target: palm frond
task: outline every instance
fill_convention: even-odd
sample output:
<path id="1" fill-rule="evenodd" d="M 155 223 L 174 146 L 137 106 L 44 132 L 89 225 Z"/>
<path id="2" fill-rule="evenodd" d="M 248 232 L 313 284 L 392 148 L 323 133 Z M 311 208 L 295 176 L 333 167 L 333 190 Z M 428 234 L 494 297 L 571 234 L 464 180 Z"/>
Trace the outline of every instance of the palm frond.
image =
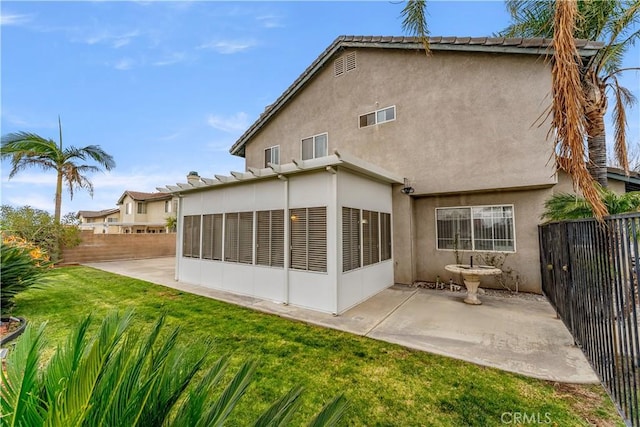
<path id="1" fill-rule="evenodd" d="M 37 330 L 29 324 L 9 355 L 6 362 L 6 372 L 0 369 L 0 391 L 2 414 L 2 424 L 9 426 L 41 426 L 45 423 L 41 409 L 42 405 L 39 399 L 41 387 L 38 375 L 38 367 L 42 350 L 44 346 L 43 335 L 46 324 L 42 324 Z"/>
<path id="2" fill-rule="evenodd" d="M 293 414 L 299 407 L 301 403 L 300 399 L 303 389 L 302 387 L 297 387 L 292 389 L 265 411 L 262 414 L 255 422 L 252 426 L 257 427 L 268 427 L 285 426 L 289 425 Z"/>
<path id="3" fill-rule="evenodd" d="M 542 220 L 554 221 L 589 218 L 593 218 L 593 212 L 588 202 L 583 198 L 575 194 L 563 193 L 556 193 L 543 204 L 545 209 L 541 217 Z"/>
<path id="4" fill-rule="evenodd" d="M 244 363 L 216 401 L 211 407 L 210 412 L 206 414 L 206 419 L 211 421 L 210 425 L 219 425 L 223 424 L 239 400 L 244 394 L 249 386 L 257 366 L 257 361 L 249 360 Z"/>
<path id="5" fill-rule="evenodd" d="M 617 79 L 614 78 L 613 83 L 613 91 L 615 100 L 613 112 L 614 128 L 614 150 L 617 161 L 628 176 L 629 173 L 629 167 L 626 140 L 627 121 L 626 116 L 626 107 L 631 102 L 630 93 L 619 86 Z"/>
<path id="6" fill-rule="evenodd" d="M 575 0 L 557 2 L 554 19 L 554 59 L 552 67 L 552 88 L 553 96 L 551 129 L 553 130 L 558 155 L 567 160 L 558 164 L 573 178 L 574 184 L 593 207 L 596 218 L 601 219 L 607 214 L 606 208 L 601 199 L 594 180 L 590 174 L 585 164 L 585 154 L 584 141 L 586 134 L 586 126 L 584 113 L 585 97 L 581 81 L 580 67 L 581 63 L 573 35 L 577 13 L 577 8 Z"/>
<path id="7" fill-rule="evenodd" d="M 507 0 L 505 4 L 508 12 L 511 16 L 512 20 L 512 24 L 497 34 L 502 37 L 540 37 L 551 38 L 553 35 L 553 28 L 554 2 L 549 0 L 542 1 L 536 0 Z"/>
<path id="8" fill-rule="evenodd" d="M 419 38 L 423 45 L 426 53 L 430 55 L 429 38 L 430 32 L 428 28 L 426 4 L 426 0 L 406 0 L 406 4 L 401 13 L 401 17 L 403 18 L 402 25 L 402 30 Z"/>
<path id="9" fill-rule="evenodd" d="M 312 421 L 309 425 L 312 427 L 317 427 L 334 426 L 339 423 L 348 408 L 348 403 L 344 395 L 338 395 L 324 407 L 321 411 Z"/>

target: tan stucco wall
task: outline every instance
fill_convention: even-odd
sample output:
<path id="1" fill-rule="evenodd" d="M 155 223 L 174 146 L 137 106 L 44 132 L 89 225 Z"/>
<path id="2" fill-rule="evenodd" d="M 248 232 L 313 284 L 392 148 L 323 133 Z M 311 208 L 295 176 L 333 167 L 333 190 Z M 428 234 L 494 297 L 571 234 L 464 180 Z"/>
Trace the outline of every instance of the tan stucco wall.
<path id="1" fill-rule="evenodd" d="M 544 200 L 551 195 L 551 189 L 534 190 L 439 196 L 417 198 L 414 202 L 416 206 L 416 224 L 417 248 L 415 257 L 417 269 L 416 276 L 417 280 L 435 281 L 437 276 L 448 283 L 449 277 L 459 282 L 459 278 L 444 270 L 444 265 L 457 263 L 454 250 L 436 250 L 435 208 L 440 207 L 450 207 L 506 204 L 514 206 L 516 252 L 507 254 L 505 266 L 515 270 L 513 275 L 518 274 L 521 279 L 519 291 L 541 293 L 541 286 L 537 224 L 542 213 Z M 472 254 L 476 263 L 479 259 L 478 255 L 488 253 L 483 251 L 459 251 L 463 263 L 469 263 L 469 258 Z M 493 279 L 483 280 L 486 287 L 498 287 Z"/>
<path id="2" fill-rule="evenodd" d="M 422 53 L 382 49 L 357 49 L 357 69 L 338 77 L 333 76 L 333 60 L 246 146 L 246 166 L 263 168 L 265 148 L 280 144 L 281 164 L 300 157 L 300 142 L 302 138 L 328 131 L 329 153 L 336 149 L 347 152 L 409 179 L 418 194 L 438 193 L 551 184 L 555 178 L 550 161 L 551 143 L 546 141 L 547 127 L 534 124 L 549 104 L 550 72 L 543 59 L 531 55 L 497 54 L 437 51 L 429 58 Z M 360 129 L 358 122 L 359 115 L 392 105 L 396 106 L 396 120 Z"/>

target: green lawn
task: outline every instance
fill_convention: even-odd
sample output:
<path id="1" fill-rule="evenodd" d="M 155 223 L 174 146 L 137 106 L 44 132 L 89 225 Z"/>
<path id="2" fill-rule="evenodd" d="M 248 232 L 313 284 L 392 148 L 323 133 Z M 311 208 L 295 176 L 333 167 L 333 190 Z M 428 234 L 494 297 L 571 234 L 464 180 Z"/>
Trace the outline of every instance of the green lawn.
<path id="1" fill-rule="evenodd" d="M 135 325 L 140 328 L 150 327 L 161 313 L 167 313 L 167 324 L 181 327 L 181 344 L 190 350 L 202 348 L 207 340 L 214 341 L 211 362 L 224 354 L 232 354 L 235 367 L 248 358 L 258 358 L 260 362 L 256 381 L 241 402 L 231 420 L 230 425 L 245 425 L 270 403 L 297 384 L 304 386 L 303 405 L 296 420 L 309 420 L 331 397 L 344 392 L 351 404 L 346 417 L 347 425 L 413 426 L 417 425 L 452 426 L 472 425 L 477 426 L 502 425 L 522 413 L 559 426 L 604 425 L 623 425 L 609 399 L 600 386 L 560 385 L 524 377 L 448 358 L 411 350 L 400 346 L 288 320 L 164 287 L 84 267 L 69 267 L 53 270 L 51 283 L 41 289 L 28 291 L 18 296 L 16 313 L 37 324 L 48 320 L 47 337 L 51 348 L 65 339 L 68 329 L 90 311 L 100 318 L 109 310 L 135 308 Z"/>

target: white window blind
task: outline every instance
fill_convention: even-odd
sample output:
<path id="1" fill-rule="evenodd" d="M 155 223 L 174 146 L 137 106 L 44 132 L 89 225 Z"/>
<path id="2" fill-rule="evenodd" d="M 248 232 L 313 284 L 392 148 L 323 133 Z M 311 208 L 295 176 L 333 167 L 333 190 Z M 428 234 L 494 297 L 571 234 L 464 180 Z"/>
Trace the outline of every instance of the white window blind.
<path id="1" fill-rule="evenodd" d="M 392 254 L 391 250 L 392 246 L 391 236 L 391 215 L 388 213 L 380 213 L 380 237 L 381 257 L 381 261 L 391 259 Z"/>
<path id="2" fill-rule="evenodd" d="M 290 210 L 290 252 L 291 256 L 290 263 L 290 268 L 295 269 L 323 272 L 327 272 L 327 242 L 326 235 L 327 231 L 326 220 L 326 207 L 315 207 L 313 208 L 299 208 Z"/>
<path id="3" fill-rule="evenodd" d="M 232 262 L 238 262 L 239 235 L 238 231 L 239 227 L 239 213 L 225 213 L 225 226 L 224 247 L 225 261 Z"/>
<path id="4" fill-rule="evenodd" d="M 275 210 L 271 211 L 260 211 L 256 213 L 257 228 L 256 233 L 256 264 L 265 266 L 280 267 L 284 267 L 284 210 Z"/>
<path id="5" fill-rule="evenodd" d="M 223 214 L 208 214 L 203 216 L 203 222 L 202 229 L 203 227 L 202 256 L 203 259 L 222 260 L 222 239 L 223 235 L 222 230 Z"/>
<path id="6" fill-rule="evenodd" d="M 225 213 L 225 240 L 224 244 L 225 252 L 225 261 L 249 264 L 253 264 L 253 212 L 235 212 L 235 213 Z"/>
<path id="7" fill-rule="evenodd" d="M 184 217 L 183 222 L 183 252 L 182 250 L 183 257 L 200 258 L 200 243 L 201 217 L 198 215 L 190 215 Z"/>
<path id="8" fill-rule="evenodd" d="M 342 246 L 343 272 L 349 271 L 360 267 L 360 210 L 358 209 L 343 207 L 342 210 Z"/>
<path id="9" fill-rule="evenodd" d="M 363 266 L 371 265 L 380 261 L 379 246 L 379 216 L 378 212 L 363 210 L 362 215 L 363 239 Z"/>

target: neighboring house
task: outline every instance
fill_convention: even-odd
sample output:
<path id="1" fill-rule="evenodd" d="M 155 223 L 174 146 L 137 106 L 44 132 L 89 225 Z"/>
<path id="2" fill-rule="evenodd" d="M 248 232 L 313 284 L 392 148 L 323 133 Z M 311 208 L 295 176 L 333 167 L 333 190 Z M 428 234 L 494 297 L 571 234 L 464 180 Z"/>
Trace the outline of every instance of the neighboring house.
<path id="1" fill-rule="evenodd" d="M 91 230 L 95 234 L 113 234 L 119 232 L 119 226 L 115 224 L 119 223 L 120 214 L 120 210 L 116 208 L 117 209 L 109 209 L 98 211 L 94 211 L 82 210 L 77 213 L 77 217 L 81 222 L 79 226 L 80 230 Z"/>
<path id="2" fill-rule="evenodd" d="M 335 40 L 232 146 L 230 153 L 246 158 L 246 171 L 205 179 L 192 173 L 186 183 L 158 190 L 180 197 L 176 276 L 177 280 L 338 314 L 392 284 L 450 278 L 443 266 L 484 254 L 507 254 L 507 263 L 519 276 L 520 290 L 541 293 L 538 230 L 544 202 L 559 188 L 572 188 L 567 177 L 556 172 L 548 122 L 542 123 L 551 101 L 551 68 L 546 55 L 552 47 L 549 39 L 431 38 L 432 55 L 427 57 L 418 38 L 342 36 Z M 602 43 L 578 41 L 579 54 L 586 58 L 595 54 Z"/>
<path id="3" fill-rule="evenodd" d="M 163 233 L 167 232 L 166 219 L 172 216 L 176 216 L 177 204 L 170 194 L 162 193 L 149 193 L 126 190 L 117 201 L 120 213 L 120 233 Z"/>

